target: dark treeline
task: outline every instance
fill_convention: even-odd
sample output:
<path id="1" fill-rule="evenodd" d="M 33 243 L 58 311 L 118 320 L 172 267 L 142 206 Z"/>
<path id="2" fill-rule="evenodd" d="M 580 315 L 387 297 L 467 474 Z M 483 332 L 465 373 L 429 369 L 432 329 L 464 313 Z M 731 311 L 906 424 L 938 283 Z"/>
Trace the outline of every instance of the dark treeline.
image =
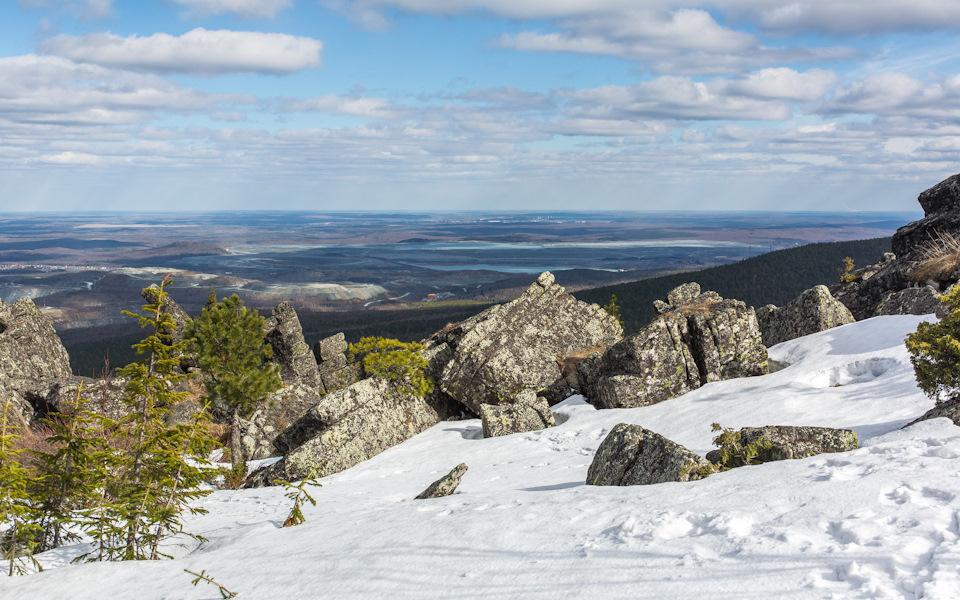
<path id="1" fill-rule="evenodd" d="M 818 284 L 830 285 L 838 281 L 843 258 L 850 256 L 858 267 L 877 262 L 883 253 L 890 250 L 890 237 L 855 241 L 811 244 L 764 254 L 735 263 L 709 268 L 701 271 L 681 273 L 577 292 L 575 296 L 582 300 L 605 305 L 615 293 L 620 305 L 625 327 L 628 333 L 635 332 L 651 321 L 655 313 L 653 306 L 654 300 L 664 298 L 667 292 L 678 285 L 692 281 L 699 283 L 704 290 L 714 290 L 726 298 L 739 299 L 755 307 L 771 304 L 781 305 L 793 299 L 803 291 Z"/>
<path id="2" fill-rule="evenodd" d="M 723 266 L 581 291 L 574 294 L 580 299 L 605 305 L 614 292 L 618 297 L 627 331 L 635 332 L 653 317 L 652 303 L 678 284 L 696 280 L 706 289 L 715 290 L 725 297 L 741 299 L 755 307 L 769 303 L 782 304 L 815 284 L 837 282 L 843 257 L 851 256 L 859 267 L 874 262 L 891 247 L 889 237 L 858 241 L 812 244 L 773 252 Z M 365 336 L 393 337 L 404 341 L 420 340 L 450 323 L 465 319 L 483 310 L 487 304 L 430 305 L 426 304 L 419 308 L 396 310 L 367 310 L 316 312 L 300 311 L 300 317 L 306 338 L 311 344 L 324 337 L 343 331 L 350 342 Z M 129 346 L 142 335 L 135 326 L 125 325 L 62 331 L 61 335 L 70 353 L 73 369 L 77 374 L 91 376 L 102 372 L 105 356 L 109 356 L 111 366 L 122 366 L 134 358 Z"/>

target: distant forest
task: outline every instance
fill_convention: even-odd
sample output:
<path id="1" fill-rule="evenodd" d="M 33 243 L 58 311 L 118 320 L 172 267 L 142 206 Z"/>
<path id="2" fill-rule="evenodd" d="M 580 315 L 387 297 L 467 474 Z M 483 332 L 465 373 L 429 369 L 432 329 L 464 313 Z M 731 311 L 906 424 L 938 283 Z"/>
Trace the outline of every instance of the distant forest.
<path id="1" fill-rule="evenodd" d="M 653 300 L 664 298 L 668 291 L 681 284 L 692 281 L 699 283 L 704 290 L 713 290 L 726 298 L 739 299 L 755 307 L 771 304 L 781 305 L 793 299 L 803 291 L 818 284 L 831 285 L 838 282 L 842 259 L 847 256 L 852 257 L 858 267 L 878 262 L 884 252 L 890 251 L 890 237 L 846 242 L 816 243 L 772 252 L 729 264 L 694 272 L 687 272 L 581 291 L 574 294 L 579 299 L 604 305 L 616 293 L 627 333 L 632 333 L 649 323 L 655 314 Z"/>
<path id="2" fill-rule="evenodd" d="M 576 292 L 575 296 L 585 301 L 606 304 L 613 293 L 617 295 L 627 332 L 635 332 L 651 320 L 654 314 L 652 303 L 676 286 L 689 281 L 696 281 L 705 289 L 716 291 L 726 298 L 741 299 L 754 306 L 785 303 L 816 284 L 831 284 L 837 281 L 842 258 L 850 255 L 859 266 L 876 262 L 890 247 L 889 237 L 856 241 L 812 244 L 772 252 L 726 265 Z M 405 341 L 422 339 L 452 322 L 462 320 L 484 309 L 486 304 L 435 305 L 427 304 L 413 309 L 304 312 L 300 315 L 306 339 L 312 344 L 324 337 L 343 331 L 351 342 L 368 335 L 400 338 Z M 130 347 L 141 335 L 135 326 L 114 326 L 66 330 L 60 333 L 70 354 L 73 369 L 77 374 L 89 376 L 100 375 L 107 356 L 112 367 L 123 366 L 135 357 Z"/>

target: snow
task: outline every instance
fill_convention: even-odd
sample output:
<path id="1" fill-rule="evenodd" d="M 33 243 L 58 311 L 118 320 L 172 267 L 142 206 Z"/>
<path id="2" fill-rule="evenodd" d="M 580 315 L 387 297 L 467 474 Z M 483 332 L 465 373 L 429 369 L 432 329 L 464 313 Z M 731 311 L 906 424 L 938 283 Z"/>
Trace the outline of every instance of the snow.
<path id="1" fill-rule="evenodd" d="M 445 422 L 353 469 L 324 479 L 301 527 L 281 529 L 290 504 L 280 488 L 216 492 L 203 501 L 210 514 L 190 519 L 189 527 L 210 541 L 179 548 L 173 561 L 67 565 L 82 548 L 66 548 L 40 556 L 49 569 L 40 574 L 0 580 L 0 599 L 219 599 L 213 586 L 192 587 L 184 569 L 204 570 L 243 599 L 495 598 L 499 599 L 618 598 L 893 598 L 960 599 L 960 428 L 943 418 L 900 429 L 933 405 L 916 387 L 903 340 L 925 317 L 892 316 L 874 318 L 775 346 L 770 357 L 789 366 L 767 376 L 713 383 L 686 395 L 646 408 L 598 411 L 576 396 L 555 407 L 559 426 L 538 432 L 481 440 L 479 421 Z M 850 426 L 860 434 L 862 447 L 855 451 L 740 468 L 696 482 L 627 487 L 584 486 L 587 467 L 605 434 L 618 422 L 639 423 L 701 453 L 711 450 L 711 422 L 733 427 L 774 424 Z M 470 466 L 455 496 L 419 502 L 411 498 L 460 461 Z"/>

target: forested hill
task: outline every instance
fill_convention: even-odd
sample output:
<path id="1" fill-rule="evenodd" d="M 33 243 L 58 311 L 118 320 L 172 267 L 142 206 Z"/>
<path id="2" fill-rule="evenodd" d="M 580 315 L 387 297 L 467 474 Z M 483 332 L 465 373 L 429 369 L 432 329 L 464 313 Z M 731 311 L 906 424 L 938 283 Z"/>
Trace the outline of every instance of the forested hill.
<path id="1" fill-rule="evenodd" d="M 817 284 L 831 284 L 837 281 L 842 259 L 847 256 L 852 257 L 858 266 L 874 263 L 886 252 L 890 250 L 890 237 L 855 241 L 811 244 L 772 252 L 734 263 L 694 272 L 688 272 L 580 291 L 574 294 L 579 299 L 604 305 L 616 293 L 621 309 L 627 333 L 635 332 L 650 321 L 655 314 L 653 300 L 664 298 L 669 290 L 683 283 L 696 280 L 704 290 L 716 291 L 726 298 L 740 299 L 755 307 L 771 304 L 781 305 Z"/>

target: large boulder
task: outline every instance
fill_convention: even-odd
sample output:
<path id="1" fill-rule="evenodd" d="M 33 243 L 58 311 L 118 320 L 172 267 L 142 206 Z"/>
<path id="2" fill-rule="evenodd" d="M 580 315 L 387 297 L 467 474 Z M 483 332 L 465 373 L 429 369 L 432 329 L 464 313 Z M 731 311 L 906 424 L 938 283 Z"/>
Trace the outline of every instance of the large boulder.
<path id="1" fill-rule="evenodd" d="M 494 306 L 460 323 L 449 326 L 427 340 L 427 352 L 434 356 L 432 373 L 441 390 L 476 414 L 482 404 L 506 404 L 523 391 L 534 391 L 554 402 L 571 393 L 561 370 L 563 357 L 594 347 L 604 348 L 622 339 L 622 329 L 618 321 L 597 305 L 579 301 L 557 284 L 552 274 L 544 273 L 518 298 L 505 304 Z"/>
<path id="2" fill-rule="evenodd" d="M 68 353 L 51 324 L 31 299 L 22 299 L 12 303 L 0 303 L 0 394 L 11 398 L 11 405 L 15 417 L 28 423 L 37 411 L 43 412 L 52 388 L 60 382 L 72 377 Z"/>
<path id="3" fill-rule="evenodd" d="M 918 258 L 927 244 L 945 232 L 960 237 L 960 173 L 944 180 L 920 194 L 918 200 L 924 212 L 924 218 L 899 228 L 892 238 L 892 251 L 902 259 Z"/>
<path id="4" fill-rule="evenodd" d="M 444 497 L 451 495 L 455 492 L 460 483 L 461 479 L 468 469 L 468 467 L 465 463 L 461 463 L 456 466 L 446 475 L 434 482 L 414 499 L 428 499 Z"/>
<path id="5" fill-rule="evenodd" d="M 739 447 L 750 446 L 757 449 L 757 455 L 750 460 L 750 464 L 756 464 L 775 461 L 804 458 L 825 453 L 845 452 L 859 448 L 858 434 L 851 430 L 826 427 L 800 426 L 767 426 L 742 428 L 737 433 Z M 706 458 L 712 462 L 718 463 L 722 460 L 719 448 L 708 453 Z M 727 467 L 742 466 L 742 464 L 732 464 Z"/>
<path id="6" fill-rule="evenodd" d="M 302 479 L 309 476 L 321 477 L 341 471 L 370 458 L 424 430 L 447 416 L 427 399 L 412 396 L 403 392 L 393 383 L 377 378 L 369 378 L 325 396 L 276 438 L 274 445 L 284 456 L 282 460 L 251 477 L 251 484 L 258 485 L 273 483 L 279 479 L 286 480 Z"/>
<path id="7" fill-rule="evenodd" d="M 586 483 L 590 485 L 617 486 L 640 485 L 698 480 L 715 472 L 714 466 L 703 458 L 680 445 L 654 432 L 637 425 L 621 423 L 615 426 L 600 445 L 589 468 Z"/>
<path id="8" fill-rule="evenodd" d="M 546 399 L 531 391 L 523 391 L 512 403 L 498 405 L 484 404 L 480 406 L 480 413 L 483 434 L 485 438 L 539 430 L 555 425 L 555 419 Z"/>
<path id="9" fill-rule="evenodd" d="M 854 322 L 854 317 L 846 306 L 834 298 L 826 286 L 818 285 L 801 293 L 799 297 L 782 307 L 768 305 L 757 310 L 756 313 L 762 334 L 764 344 L 768 347 L 793 339 Z"/>
<path id="10" fill-rule="evenodd" d="M 897 291 L 889 292 L 883 296 L 873 312 L 877 315 L 918 315 L 935 314 L 941 318 L 947 315 L 947 306 L 940 301 L 940 292 L 932 286 L 925 285 L 920 287 L 912 287 Z"/>
<path id="11" fill-rule="evenodd" d="M 265 339 L 271 345 L 273 352 L 273 359 L 280 367 L 281 376 L 285 383 L 301 383 L 324 392 L 323 384 L 317 362 L 312 351 L 305 341 L 301 325 L 296 312 L 288 302 L 282 302 L 273 309 L 272 315 L 265 322 Z"/>
<path id="12" fill-rule="evenodd" d="M 578 379 L 583 387 L 581 391 L 592 403 L 602 408 L 620 408 L 644 406 L 672 398 L 711 382 L 732 378 L 765 374 L 768 368 L 767 355 L 754 310 L 741 301 L 724 299 L 714 292 L 701 292 L 697 284 L 686 284 L 669 293 L 667 302 L 657 301 L 658 317 L 636 335 L 627 338 L 609 348 L 600 358 L 578 365 Z"/>
<path id="13" fill-rule="evenodd" d="M 931 409 L 918 418 L 904 426 L 906 427 L 927 420 L 937 418 L 948 418 L 956 425 L 960 426 L 960 397 L 954 397 L 937 403 L 935 407 Z"/>
<path id="14" fill-rule="evenodd" d="M 292 425 L 311 408 L 321 401 L 322 395 L 314 388 L 298 382 L 286 385 L 268 396 L 260 407 L 247 419 L 241 420 L 242 443 L 248 459 L 260 459 L 277 455 L 274 442 L 278 436 Z"/>

